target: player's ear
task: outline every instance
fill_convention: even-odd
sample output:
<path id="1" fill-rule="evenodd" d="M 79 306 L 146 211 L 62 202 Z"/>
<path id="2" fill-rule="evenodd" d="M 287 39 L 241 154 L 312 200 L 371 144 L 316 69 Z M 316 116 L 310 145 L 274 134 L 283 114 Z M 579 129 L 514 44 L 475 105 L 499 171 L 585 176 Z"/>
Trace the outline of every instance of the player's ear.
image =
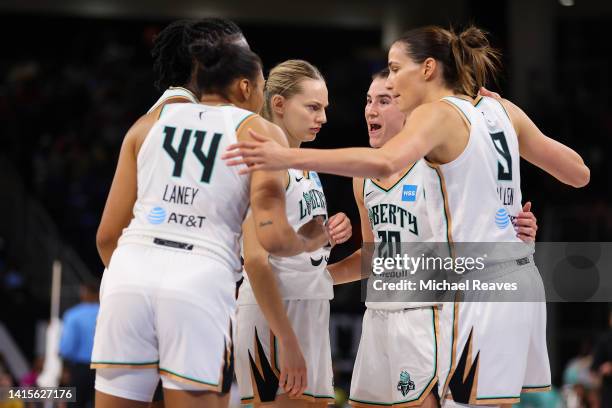
<path id="1" fill-rule="evenodd" d="M 428 57 L 422 64 L 422 70 L 423 76 L 425 80 L 430 80 L 433 76 L 437 67 L 437 62 L 434 58 Z"/>
<path id="2" fill-rule="evenodd" d="M 282 95 L 276 94 L 272 96 L 271 101 L 271 107 L 272 111 L 279 115 L 285 114 L 284 113 L 286 100 L 285 99 Z"/>
<path id="3" fill-rule="evenodd" d="M 240 78 L 238 85 L 239 89 L 242 99 L 246 101 L 250 99 L 251 95 L 254 91 L 254 87 L 252 83 L 248 79 L 244 78 L 242 78 L 241 80 Z"/>

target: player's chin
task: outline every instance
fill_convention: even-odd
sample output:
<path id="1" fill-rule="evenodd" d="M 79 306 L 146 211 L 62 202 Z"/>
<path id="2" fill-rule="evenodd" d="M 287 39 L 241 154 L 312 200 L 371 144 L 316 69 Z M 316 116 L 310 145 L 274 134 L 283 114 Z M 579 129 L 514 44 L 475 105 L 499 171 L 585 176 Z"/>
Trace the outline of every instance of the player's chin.
<path id="1" fill-rule="evenodd" d="M 315 140 L 318 134 L 318 130 L 317 132 L 310 131 L 310 130 L 304 135 L 303 139 L 302 137 L 303 142 L 311 142 Z"/>
<path id="2" fill-rule="evenodd" d="M 379 135 L 375 136 L 370 135 L 369 138 L 369 145 L 373 148 L 378 148 L 382 146 L 382 139 Z"/>

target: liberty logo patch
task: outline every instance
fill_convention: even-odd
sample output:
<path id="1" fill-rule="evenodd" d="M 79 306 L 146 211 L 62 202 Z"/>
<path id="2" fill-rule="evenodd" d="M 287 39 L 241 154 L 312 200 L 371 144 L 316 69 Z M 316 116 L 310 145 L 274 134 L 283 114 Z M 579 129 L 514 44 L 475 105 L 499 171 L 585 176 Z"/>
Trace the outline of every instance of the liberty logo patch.
<path id="1" fill-rule="evenodd" d="M 417 189 L 418 185 L 405 185 L 403 186 L 402 195 L 402 201 L 412 202 L 416 201 Z"/>
<path id="2" fill-rule="evenodd" d="M 397 386 L 397 390 L 401 392 L 404 397 L 407 395 L 410 390 L 414 390 L 415 389 L 415 385 L 413 381 L 411 381 L 409 373 L 406 371 L 402 371 L 400 374 L 400 379 Z"/>

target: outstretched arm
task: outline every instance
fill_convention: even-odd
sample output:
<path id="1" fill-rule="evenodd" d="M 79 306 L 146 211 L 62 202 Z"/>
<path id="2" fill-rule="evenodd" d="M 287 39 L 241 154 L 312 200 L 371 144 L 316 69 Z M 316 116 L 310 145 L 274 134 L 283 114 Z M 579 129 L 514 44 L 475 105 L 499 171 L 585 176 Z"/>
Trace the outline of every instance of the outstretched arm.
<path id="1" fill-rule="evenodd" d="M 227 152 L 221 157 L 231 165 L 247 164 L 240 172 L 244 174 L 259 170 L 275 170 L 291 168 L 306 169 L 327 173 L 353 177 L 387 177 L 405 168 L 407 164 L 415 162 L 443 143 L 460 119 L 451 107 L 446 103 L 439 101 L 419 106 L 411 113 L 402 131 L 382 147 L 377 149 L 369 148 L 321 149 L 292 149 L 280 146 L 258 132 L 251 131 L 252 141 L 240 142 L 229 147 Z"/>
<path id="2" fill-rule="evenodd" d="M 523 158 L 545 171 L 560 181 L 577 188 L 586 186 L 590 179 L 590 171 L 579 154 L 567 146 L 543 134 L 528 116 L 518 107 L 509 101 L 503 99 L 503 104 L 511 118 L 518 135 L 520 153 Z"/>

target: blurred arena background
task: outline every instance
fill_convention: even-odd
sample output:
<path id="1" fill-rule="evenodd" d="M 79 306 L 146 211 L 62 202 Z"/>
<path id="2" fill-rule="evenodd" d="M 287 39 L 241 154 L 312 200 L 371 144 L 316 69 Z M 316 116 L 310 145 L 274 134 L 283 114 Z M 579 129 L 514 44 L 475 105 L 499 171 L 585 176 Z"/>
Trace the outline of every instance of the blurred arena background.
<path id="1" fill-rule="evenodd" d="M 154 88 L 150 50 L 154 35 L 174 18 L 225 17 L 236 21 L 268 69 L 288 58 L 303 58 L 318 66 L 328 81 L 330 104 L 328 122 L 312 145 L 320 148 L 368 145 L 363 111 L 371 74 L 386 65 L 386 47 L 405 29 L 424 24 L 459 25 L 473 23 L 490 31 L 493 44 L 504 52 L 504 74 L 500 83 L 489 87 L 522 106 L 546 133 L 579 151 L 591 170 L 591 185 L 581 190 L 568 189 L 528 164 L 522 165 L 523 197 L 531 201 L 539 224 L 538 241 L 608 241 L 612 231 L 611 166 L 606 159 L 612 136 L 612 2 L 601 0 L 410 0 L 311 0 L 307 2 L 224 0 L 129 1 L 111 0 L 18 1 L 4 0 L 0 2 L 2 45 L 0 59 L 0 385 L 28 384 L 39 372 L 46 348 L 45 333 L 51 311 L 52 260 L 61 260 L 62 270 L 59 316 L 79 301 L 79 285 L 100 279 L 103 270 L 95 248 L 95 234 L 114 171 L 121 141 L 128 128 L 160 95 Z M 600 337 L 610 330 L 610 303 L 552 303 L 548 305 L 548 341 L 555 393 L 544 406 L 556 407 L 565 388 L 596 408 L 600 377 L 589 375 L 590 358 Z M 331 331 L 336 385 L 339 390 L 339 405 L 348 388 L 359 337 L 363 307 L 358 284 L 336 287 L 332 306 Z M 345 211 L 353 223 L 354 238 L 334 250 L 331 262 L 352 253 L 360 242 L 357 212 L 349 179 L 323 175 L 330 212 Z"/>

